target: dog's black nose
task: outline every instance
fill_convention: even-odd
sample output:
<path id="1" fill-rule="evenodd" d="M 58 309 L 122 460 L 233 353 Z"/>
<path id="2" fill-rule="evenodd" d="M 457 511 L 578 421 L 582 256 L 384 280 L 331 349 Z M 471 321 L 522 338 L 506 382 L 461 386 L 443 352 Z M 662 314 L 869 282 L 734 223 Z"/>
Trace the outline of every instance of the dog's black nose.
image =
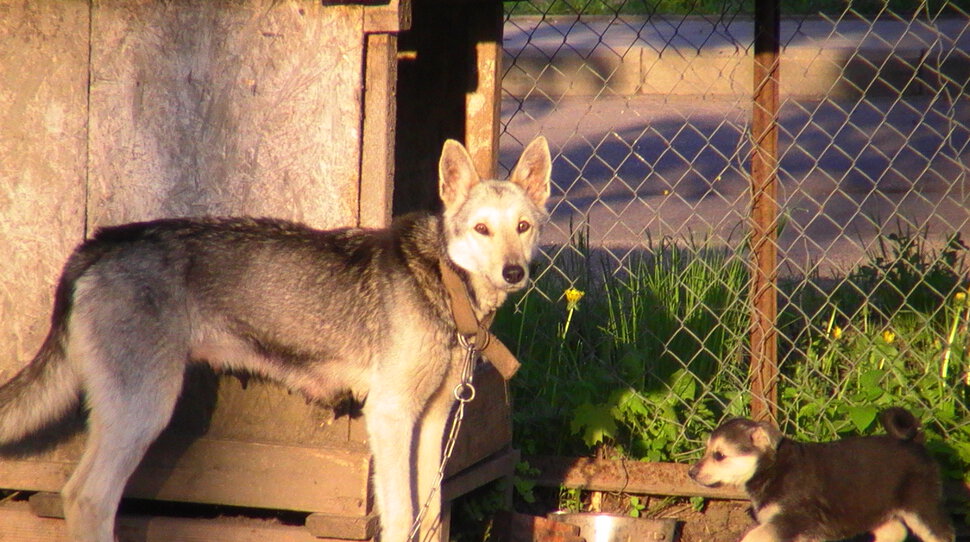
<path id="1" fill-rule="evenodd" d="M 688 474 L 690 478 L 696 480 L 696 477 L 698 473 L 698 464 L 693 464 L 688 471 Z"/>
<path id="2" fill-rule="evenodd" d="M 525 271 L 523 267 L 519 265 L 506 265 L 503 269 L 502 274 L 504 279 L 510 284 L 516 284 L 522 281 L 525 275 Z"/>

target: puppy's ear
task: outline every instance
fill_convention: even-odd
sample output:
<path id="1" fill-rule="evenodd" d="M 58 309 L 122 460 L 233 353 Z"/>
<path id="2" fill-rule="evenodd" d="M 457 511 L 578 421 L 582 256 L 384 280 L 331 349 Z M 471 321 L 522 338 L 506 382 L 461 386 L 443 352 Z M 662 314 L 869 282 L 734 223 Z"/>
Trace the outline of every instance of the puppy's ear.
<path id="1" fill-rule="evenodd" d="M 480 179 L 470 156 L 464 146 L 457 141 L 449 139 L 445 141 L 439 163 L 439 194 L 446 210 L 451 209 L 461 204 L 465 199 L 471 187 L 478 183 Z"/>
<path id="2" fill-rule="evenodd" d="M 781 432 L 776 427 L 769 423 L 762 422 L 757 424 L 752 430 L 751 435 L 752 444 L 760 450 L 767 452 L 773 452 L 778 446 L 783 436 Z"/>
<path id="3" fill-rule="evenodd" d="M 510 175 L 509 180 L 521 187 L 536 206 L 544 208 L 550 194 L 551 164 L 551 159 L 547 141 L 542 135 L 532 141 L 524 150 L 517 164 Z"/>

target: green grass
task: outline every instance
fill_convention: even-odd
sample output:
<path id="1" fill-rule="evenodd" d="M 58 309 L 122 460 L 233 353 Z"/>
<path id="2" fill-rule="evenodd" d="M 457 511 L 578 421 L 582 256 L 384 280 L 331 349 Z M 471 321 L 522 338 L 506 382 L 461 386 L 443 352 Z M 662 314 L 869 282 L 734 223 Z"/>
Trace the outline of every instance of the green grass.
<path id="1" fill-rule="evenodd" d="M 729 251 L 691 240 L 663 240 L 626 259 L 622 269 L 609 256 L 592 251 L 580 234 L 547 269 L 539 269 L 535 289 L 505 307 L 497 321 L 495 330 L 517 348 L 523 367 L 511 384 L 515 445 L 527 454 L 587 455 L 596 453 L 652 461 L 690 461 L 697 457 L 707 432 L 727 416 L 746 414 L 749 401 L 747 373 L 748 275 L 743 247 Z M 901 233 L 885 238 L 881 250 L 842 278 L 826 282 L 814 277 L 781 285 L 780 425 L 789 435 L 806 440 L 829 440 L 846 435 L 878 432 L 876 412 L 889 404 L 907 407 L 923 420 L 929 444 L 951 478 L 964 478 L 970 470 L 970 392 L 966 247 L 956 235 L 935 251 L 928 246 L 925 233 Z M 570 311 L 562 294 L 571 287 L 586 293 Z"/>
<path id="2" fill-rule="evenodd" d="M 748 280 L 743 260 L 724 251 L 706 251 L 702 243 L 680 248 L 667 239 L 628 260 L 626 270 L 611 271 L 608 257 L 590 252 L 582 236 L 555 264 L 564 274 L 549 270 L 541 274 L 534 291 L 507 307 L 497 320 L 497 331 L 519 347 L 519 358 L 527 361 L 512 384 L 517 443 L 526 453 L 587 454 L 599 446 L 609 446 L 612 452 L 640 459 L 670 460 L 695 448 L 697 434 L 707 430 L 735 398 L 745 371 L 742 354 L 748 315 L 740 303 Z M 570 287 L 586 292 L 571 315 L 563 298 L 558 297 Z M 554 299 L 546 299 L 540 292 L 551 294 Z M 721 390 L 718 396 L 708 390 Z"/>

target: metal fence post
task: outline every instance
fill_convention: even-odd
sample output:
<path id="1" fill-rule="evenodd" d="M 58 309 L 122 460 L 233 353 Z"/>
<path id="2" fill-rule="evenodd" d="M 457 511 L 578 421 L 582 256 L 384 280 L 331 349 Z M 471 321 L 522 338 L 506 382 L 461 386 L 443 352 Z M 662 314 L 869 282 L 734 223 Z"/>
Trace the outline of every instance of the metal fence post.
<path id="1" fill-rule="evenodd" d="M 776 282 L 777 268 L 776 228 L 778 211 L 776 198 L 777 188 L 778 138 L 777 115 L 779 104 L 779 45 L 780 23 L 778 0 L 755 0 L 754 81 L 752 124 L 753 148 L 751 163 L 752 206 L 751 211 L 752 231 L 751 244 L 753 263 L 751 286 L 751 358 L 750 362 L 751 414 L 754 419 L 777 419 L 777 382 L 778 378 L 776 318 L 777 306 Z"/>

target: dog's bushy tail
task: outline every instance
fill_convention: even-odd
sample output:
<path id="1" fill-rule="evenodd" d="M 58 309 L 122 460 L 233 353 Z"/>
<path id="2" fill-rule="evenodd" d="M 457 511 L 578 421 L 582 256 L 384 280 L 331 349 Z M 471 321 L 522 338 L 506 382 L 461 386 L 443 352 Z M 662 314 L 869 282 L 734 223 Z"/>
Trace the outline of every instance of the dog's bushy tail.
<path id="1" fill-rule="evenodd" d="M 51 344 L 57 339 L 49 335 L 41 349 L 32 361 L 10 380 L 0 388 L 0 444 L 7 444 L 19 441 L 30 434 L 63 417 L 67 412 L 78 404 L 80 395 L 78 379 L 73 370 L 64 360 L 63 353 L 57 345 Z"/>
<path id="2" fill-rule="evenodd" d="M 921 442 L 923 438 L 923 434 L 921 430 L 921 425 L 918 419 L 906 409 L 899 407 L 891 407 L 881 412 L 879 416 L 880 420 L 886 431 L 889 435 L 900 440 Z"/>
<path id="3" fill-rule="evenodd" d="M 80 380 L 74 369 L 66 360 L 67 326 L 72 306 L 74 285 L 77 280 L 101 255 L 95 250 L 85 250 L 83 246 L 73 254 L 65 266 L 56 290 L 50 330 L 36 356 L 9 381 L 0 386 L 0 444 L 8 444 L 16 442 L 62 417 L 79 403 L 81 390 Z"/>

